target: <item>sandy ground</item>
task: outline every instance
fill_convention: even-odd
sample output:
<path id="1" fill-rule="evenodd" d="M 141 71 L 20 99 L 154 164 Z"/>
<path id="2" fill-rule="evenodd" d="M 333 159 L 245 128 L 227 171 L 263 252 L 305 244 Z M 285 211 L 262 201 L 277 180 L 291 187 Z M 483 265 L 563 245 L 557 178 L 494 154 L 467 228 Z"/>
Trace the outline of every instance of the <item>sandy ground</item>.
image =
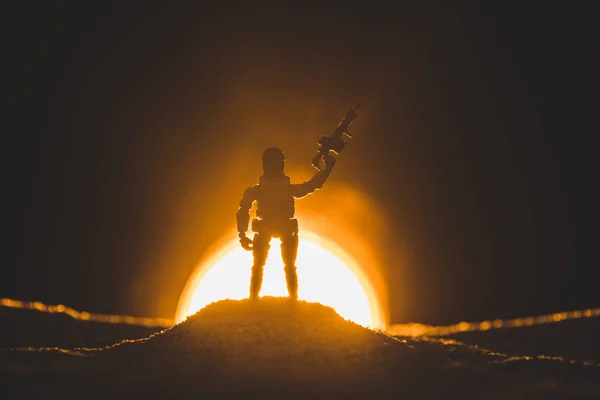
<path id="1" fill-rule="evenodd" d="M 598 325 L 598 320 L 578 321 L 578 325 L 553 324 L 544 337 L 534 330 L 510 329 L 457 335 L 451 338 L 422 338 L 393 337 L 366 329 L 343 319 L 330 308 L 318 304 L 302 302 L 296 304 L 281 298 L 264 298 L 254 304 L 247 300 L 214 302 L 183 323 L 162 331 L 152 328 L 75 321 L 60 315 L 43 316 L 20 310 L 3 311 L 0 315 L 0 385 L 7 398 L 63 399 L 68 398 L 104 399 L 189 398 L 252 398 L 273 399 L 392 398 L 429 399 L 438 398 L 535 399 L 600 398 L 600 367 L 593 363 L 597 341 L 593 334 Z"/>

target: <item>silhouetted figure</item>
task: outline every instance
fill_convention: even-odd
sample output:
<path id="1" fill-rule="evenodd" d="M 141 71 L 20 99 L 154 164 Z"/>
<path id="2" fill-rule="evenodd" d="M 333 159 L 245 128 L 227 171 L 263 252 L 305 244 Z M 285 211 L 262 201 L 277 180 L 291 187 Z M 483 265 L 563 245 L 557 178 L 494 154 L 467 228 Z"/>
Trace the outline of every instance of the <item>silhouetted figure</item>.
<path id="1" fill-rule="evenodd" d="M 253 251 L 254 262 L 252 268 L 252 274 L 250 286 L 250 299 L 258 298 L 263 278 L 263 271 L 269 251 L 271 238 L 281 238 L 281 249 L 289 296 L 293 299 L 297 299 L 298 283 L 295 263 L 298 249 L 298 226 L 297 221 L 294 217 L 295 211 L 295 199 L 304 197 L 322 187 L 327 179 L 335 163 L 335 158 L 327 153 L 323 158 L 325 167 L 314 175 L 310 180 L 300 184 L 290 184 L 290 177 L 284 174 L 285 160 L 283 152 L 276 148 L 269 148 L 262 154 L 263 174 L 259 179 L 259 183 L 246 189 L 243 195 L 237 215 L 237 226 L 241 245 L 244 249 Z M 255 200 L 258 204 L 256 213 L 257 218 L 252 221 L 252 231 L 255 232 L 253 240 L 246 236 L 250 218 L 250 211 Z"/>

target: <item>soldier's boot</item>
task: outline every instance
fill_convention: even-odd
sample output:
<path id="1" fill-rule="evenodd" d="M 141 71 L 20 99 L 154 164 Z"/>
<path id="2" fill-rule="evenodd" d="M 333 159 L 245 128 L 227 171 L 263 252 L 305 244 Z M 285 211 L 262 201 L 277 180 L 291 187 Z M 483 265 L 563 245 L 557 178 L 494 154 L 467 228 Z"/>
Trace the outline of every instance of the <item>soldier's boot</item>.
<path id="1" fill-rule="evenodd" d="M 288 293 L 291 300 L 296 301 L 298 298 L 298 282 L 296 268 L 295 266 L 286 266 L 285 269 L 286 281 Z"/>
<path id="2" fill-rule="evenodd" d="M 269 249 L 270 236 L 266 235 L 255 234 L 253 241 L 254 242 L 253 249 L 253 262 L 250 286 L 250 300 L 257 300 L 260 292 L 263 280 L 263 272 L 266 262 Z"/>
<path id="3" fill-rule="evenodd" d="M 299 241 L 297 233 L 295 231 L 281 237 L 281 249 L 283 261 L 285 266 L 284 268 L 289 296 L 294 302 L 298 297 L 298 281 L 296 269 L 296 261 Z"/>
<path id="4" fill-rule="evenodd" d="M 258 299 L 262 284 L 263 278 L 263 266 L 258 267 L 254 266 L 252 268 L 252 273 L 250 285 L 250 299 L 254 301 Z"/>

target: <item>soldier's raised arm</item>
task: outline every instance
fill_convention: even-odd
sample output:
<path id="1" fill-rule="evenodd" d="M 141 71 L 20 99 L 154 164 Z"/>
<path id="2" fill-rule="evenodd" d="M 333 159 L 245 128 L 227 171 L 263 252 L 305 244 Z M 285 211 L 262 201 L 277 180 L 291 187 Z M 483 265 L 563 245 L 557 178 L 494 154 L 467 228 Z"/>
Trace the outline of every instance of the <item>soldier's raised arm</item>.
<path id="1" fill-rule="evenodd" d="M 292 191 L 293 197 L 297 198 L 301 198 L 306 196 L 312 193 L 318 189 L 322 188 L 329 176 L 335 164 L 335 158 L 329 154 L 324 157 L 325 164 L 325 168 L 319 171 L 309 180 L 303 183 L 299 184 L 292 184 Z"/>

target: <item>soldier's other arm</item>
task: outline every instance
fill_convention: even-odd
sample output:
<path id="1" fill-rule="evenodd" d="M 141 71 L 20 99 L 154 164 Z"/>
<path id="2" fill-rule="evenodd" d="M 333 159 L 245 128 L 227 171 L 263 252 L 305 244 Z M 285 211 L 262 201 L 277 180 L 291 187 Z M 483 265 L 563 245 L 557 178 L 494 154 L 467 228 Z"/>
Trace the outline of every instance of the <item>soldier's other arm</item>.
<path id="1" fill-rule="evenodd" d="M 293 196 L 296 198 L 301 198 L 306 196 L 310 194 L 323 187 L 329 176 L 335 164 L 335 158 L 329 154 L 325 158 L 325 168 L 317 172 L 310 180 L 305 182 L 301 184 L 292 184 L 293 192 Z"/>
<path id="2" fill-rule="evenodd" d="M 237 228 L 241 244 L 246 248 L 244 245 L 244 241 L 249 226 L 250 216 L 250 211 L 255 200 L 257 200 L 257 192 L 258 186 L 254 185 L 246 189 L 239 204 L 239 208 L 236 215 L 237 224 Z"/>

